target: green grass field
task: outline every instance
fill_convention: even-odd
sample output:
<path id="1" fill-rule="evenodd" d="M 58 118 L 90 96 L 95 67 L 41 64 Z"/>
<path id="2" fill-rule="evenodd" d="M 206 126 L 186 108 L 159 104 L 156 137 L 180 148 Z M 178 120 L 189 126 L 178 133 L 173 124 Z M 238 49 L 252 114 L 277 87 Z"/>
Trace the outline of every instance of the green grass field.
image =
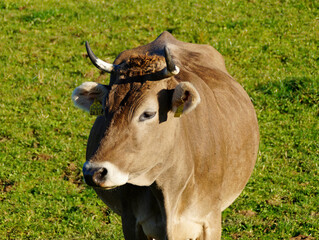
<path id="1" fill-rule="evenodd" d="M 83 184 L 81 171 L 85 158 L 86 143 L 94 118 L 74 107 L 70 97 L 73 89 L 85 81 L 98 81 L 107 83 L 109 75 L 101 75 L 86 57 L 84 42 L 89 41 L 97 56 L 110 62 L 123 50 L 145 44 L 153 40 L 164 30 L 170 31 L 176 38 L 188 42 L 210 44 L 224 55 L 229 72 L 242 84 L 251 97 L 258 115 L 261 137 L 259 157 L 253 174 L 243 193 L 223 214 L 223 239 L 319 239 L 319 26 L 319 0 L 256 0 L 242 1 L 218 0 L 214 1 L 202 0 L 175 1 L 153 0 L 128 1 L 36 0 L 14 1 L 0 0 L 0 170 L 0 239 L 123 239 L 120 218 L 109 210 L 97 197 L 94 191 Z"/>

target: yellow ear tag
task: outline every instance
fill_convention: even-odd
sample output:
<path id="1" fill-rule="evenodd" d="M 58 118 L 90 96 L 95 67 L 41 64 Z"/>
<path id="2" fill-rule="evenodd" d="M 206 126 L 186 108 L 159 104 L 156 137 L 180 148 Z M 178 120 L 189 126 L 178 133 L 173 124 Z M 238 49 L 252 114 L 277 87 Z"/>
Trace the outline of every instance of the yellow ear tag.
<path id="1" fill-rule="evenodd" d="M 103 111 L 102 104 L 95 98 L 93 103 L 90 107 L 90 115 L 103 115 Z"/>
<path id="2" fill-rule="evenodd" d="M 178 107 L 174 115 L 174 117 L 180 117 L 182 115 L 184 106 L 184 103 L 183 103 L 179 106 Z"/>

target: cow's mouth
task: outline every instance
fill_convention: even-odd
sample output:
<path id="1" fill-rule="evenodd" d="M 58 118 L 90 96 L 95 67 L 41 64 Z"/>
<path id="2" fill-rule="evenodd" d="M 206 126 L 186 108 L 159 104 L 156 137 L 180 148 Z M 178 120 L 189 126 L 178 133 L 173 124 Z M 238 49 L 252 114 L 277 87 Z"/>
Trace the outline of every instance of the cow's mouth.
<path id="1" fill-rule="evenodd" d="M 102 163 L 98 163 L 86 162 L 83 167 L 83 173 L 85 181 L 89 186 L 101 188 L 107 190 L 113 189 L 117 187 L 125 184 L 128 180 L 128 174 L 125 173 L 121 171 L 114 165 L 110 163 L 106 162 Z"/>
<path id="2" fill-rule="evenodd" d="M 92 187 L 95 189 L 106 190 L 106 191 L 113 190 L 119 187 L 120 186 L 110 186 L 106 187 L 100 186 L 96 186 Z"/>

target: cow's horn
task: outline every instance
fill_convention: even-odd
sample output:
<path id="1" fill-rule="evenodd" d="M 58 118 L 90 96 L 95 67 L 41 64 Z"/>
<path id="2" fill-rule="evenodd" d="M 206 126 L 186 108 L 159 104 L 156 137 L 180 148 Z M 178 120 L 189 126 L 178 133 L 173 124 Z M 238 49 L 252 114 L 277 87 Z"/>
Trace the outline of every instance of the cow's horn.
<path id="1" fill-rule="evenodd" d="M 169 50 L 167 46 L 164 47 L 165 55 L 165 59 L 167 67 L 166 70 L 167 68 L 166 75 L 169 76 L 176 75 L 178 74 L 180 70 L 179 67 L 177 67 L 172 59 L 171 55 L 170 54 Z"/>
<path id="2" fill-rule="evenodd" d="M 91 49 L 88 42 L 86 40 L 85 44 L 88 55 L 93 64 L 99 69 L 106 72 L 110 73 L 115 69 L 116 65 L 112 64 L 110 64 L 101 60 L 102 59 L 97 58 Z"/>

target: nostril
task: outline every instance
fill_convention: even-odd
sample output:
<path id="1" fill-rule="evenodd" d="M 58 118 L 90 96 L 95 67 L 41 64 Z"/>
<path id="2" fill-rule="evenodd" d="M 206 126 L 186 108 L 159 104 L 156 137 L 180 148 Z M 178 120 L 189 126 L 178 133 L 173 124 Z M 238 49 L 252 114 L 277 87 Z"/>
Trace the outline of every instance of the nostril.
<path id="1" fill-rule="evenodd" d="M 93 175 L 93 181 L 94 181 L 96 185 L 101 185 L 101 182 L 102 184 L 105 180 L 105 178 L 108 172 L 106 168 L 101 168 L 96 171 L 95 172 Z"/>
<path id="2" fill-rule="evenodd" d="M 85 174 L 83 174 L 84 176 L 85 183 L 89 185 L 90 186 L 95 186 L 95 184 L 92 178 L 92 175 L 90 174 L 83 173 Z"/>

